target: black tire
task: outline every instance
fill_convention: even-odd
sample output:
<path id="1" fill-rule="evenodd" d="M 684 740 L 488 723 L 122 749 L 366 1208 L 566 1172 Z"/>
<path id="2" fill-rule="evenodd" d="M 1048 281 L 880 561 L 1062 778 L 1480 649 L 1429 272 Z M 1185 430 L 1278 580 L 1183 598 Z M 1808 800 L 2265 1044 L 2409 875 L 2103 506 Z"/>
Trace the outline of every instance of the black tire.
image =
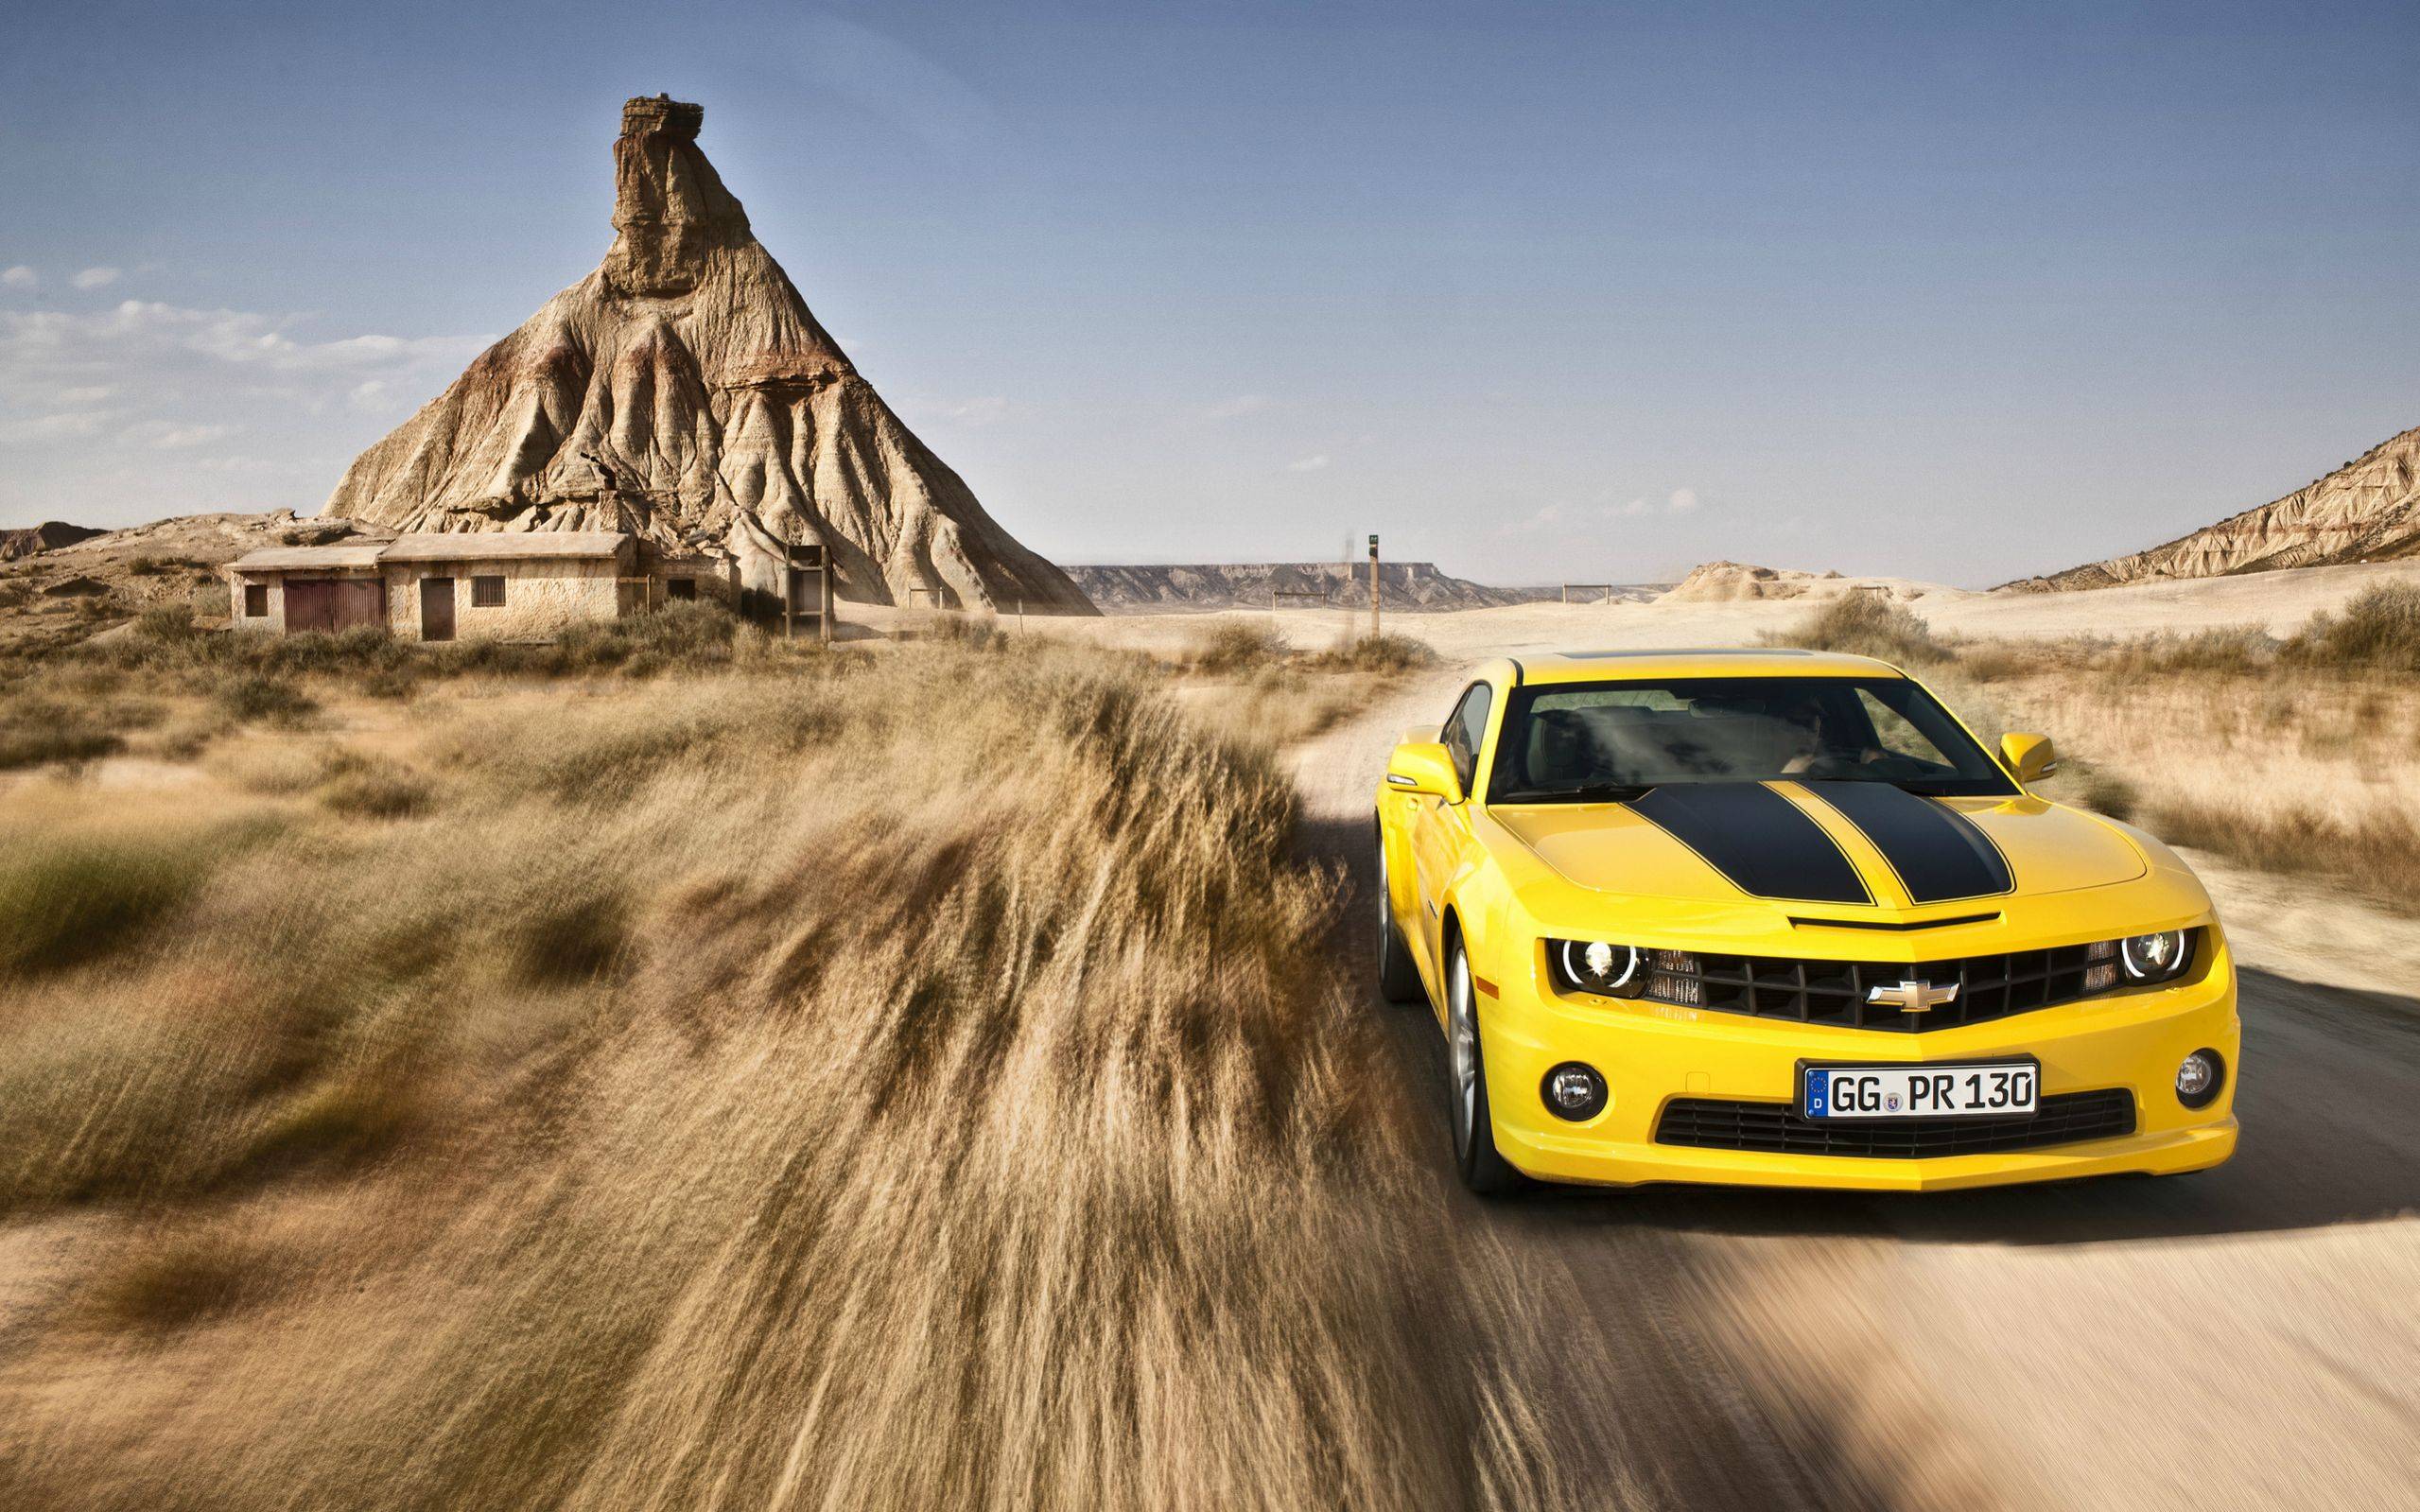
<path id="1" fill-rule="evenodd" d="M 1426 995 L 1416 965 L 1392 914 L 1384 838 L 1383 826 L 1377 832 L 1378 979 L 1380 997 L 1388 1003 L 1406 1004 L 1424 1000 Z"/>
<path id="2" fill-rule="evenodd" d="M 1456 1172 L 1465 1186 L 1476 1194 L 1491 1196 L 1515 1190 L 1524 1183 L 1522 1174 L 1500 1156 L 1495 1144 L 1475 998 L 1466 953 L 1457 939 L 1449 948 L 1446 974 L 1450 1124 L 1454 1138 Z"/>

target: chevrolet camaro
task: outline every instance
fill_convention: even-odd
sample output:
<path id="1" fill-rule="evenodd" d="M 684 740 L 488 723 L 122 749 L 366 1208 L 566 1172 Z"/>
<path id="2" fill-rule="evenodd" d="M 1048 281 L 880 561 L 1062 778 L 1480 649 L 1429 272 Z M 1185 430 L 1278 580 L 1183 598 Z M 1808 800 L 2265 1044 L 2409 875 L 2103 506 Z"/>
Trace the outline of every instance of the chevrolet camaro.
<path id="1" fill-rule="evenodd" d="M 1682 1182 L 1885 1190 L 1939 1190 L 2128 1173 L 2168 1174 L 2217 1166 L 2233 1153 L 2239 1028 L 2234 966 L 2206 891 L 2171 851 L 2140 829 L 2041 798 L 2030 787 L 2056 767 L 2047 739 L 2011 733 L 1993 753 L 1914 678 L 1868 658 L 1780 650 L 1575 653 L 1491 662 L 1464 691 L 1439 731 L 1415 730 L 1393 752 L 1376 798 L 1381 991 L 1392 1001 L 1428 1001 L 1445 1034 L 1454 1157 L 1467 1186 L 1498 1192 L 1527 1179 L 1610 1185 Z"/>

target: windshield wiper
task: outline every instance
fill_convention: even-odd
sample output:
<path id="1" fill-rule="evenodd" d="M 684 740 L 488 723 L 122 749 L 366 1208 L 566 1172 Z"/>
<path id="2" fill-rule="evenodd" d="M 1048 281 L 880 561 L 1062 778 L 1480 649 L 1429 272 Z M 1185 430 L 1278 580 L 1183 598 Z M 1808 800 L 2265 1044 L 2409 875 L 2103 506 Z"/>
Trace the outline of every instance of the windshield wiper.
<path id="1" fill-rule="evenodd" d="M 1643 796 L 1653 789 L 1656 784 L 1633 784 L 1605 783 L 1573 788 L 1546 790 L 1523 790 L 1490 800 L 1497 804 L 1547 803 L 1627 802 Z"/>

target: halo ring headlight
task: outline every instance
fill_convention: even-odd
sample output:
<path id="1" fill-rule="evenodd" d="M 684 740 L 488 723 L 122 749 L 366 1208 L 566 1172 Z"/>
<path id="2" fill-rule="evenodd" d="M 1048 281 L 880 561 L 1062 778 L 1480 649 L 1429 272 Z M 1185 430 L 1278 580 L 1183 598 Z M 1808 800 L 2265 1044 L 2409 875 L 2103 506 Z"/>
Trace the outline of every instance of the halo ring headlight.
<path id="1" fill-rule="evenodd" d="M 1581 991 L 1610 997 L 1637 997 L 1645 986 L 1645 963 L 1642 952 L 1635 947 L 1600 941 L 1566 940 L 1555 942 L 1558 965 L 1565 983 Z"/>
<path id="2" fill-rule="evenodd" d="M 2119 943 L 2119 954 L 2125 975 L 2131 982 L 2150 982 L 2165 981 L 2180 975 L 2189 963 L 2190 934 L 2180 929 L 2127 937 Z"/>

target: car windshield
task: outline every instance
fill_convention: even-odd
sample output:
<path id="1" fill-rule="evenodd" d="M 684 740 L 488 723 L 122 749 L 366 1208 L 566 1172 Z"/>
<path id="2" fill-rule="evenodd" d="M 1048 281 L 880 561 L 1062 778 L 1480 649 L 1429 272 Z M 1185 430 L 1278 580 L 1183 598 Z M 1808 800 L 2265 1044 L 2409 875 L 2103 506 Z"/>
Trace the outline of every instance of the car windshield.
<path id="1" fill-rule="evenodd" d="M 1913 681 L 1895 678 L 1751 677 L 1545 685 L 1516 689 L 1507 703 L 1488 789 L 1490 803 L 1576 802 L 1618 798 L 1667 784 L 1781 781 L 1880 781 L 1927 795 L 2000 795 L 2017 791 L 1997 765 L 1937 702 Z"/>

